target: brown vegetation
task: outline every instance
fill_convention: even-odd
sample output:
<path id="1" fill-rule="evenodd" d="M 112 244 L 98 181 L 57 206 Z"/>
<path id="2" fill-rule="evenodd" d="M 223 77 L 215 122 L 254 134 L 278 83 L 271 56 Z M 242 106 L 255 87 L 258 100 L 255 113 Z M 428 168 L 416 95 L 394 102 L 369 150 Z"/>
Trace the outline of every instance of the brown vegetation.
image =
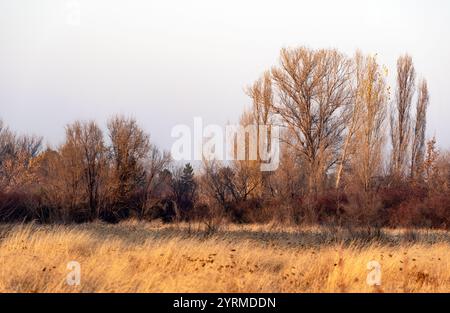
<path id="1" fill-rule="evenodd" d="M 169 154 L 161 151 L 151 143 L 150 138 L 134 119 L 118 116 L 110 118 L 106 135 L 94 121 L 76 121 L 66 127 L 66 140 L 60 147 L 43 149 L 41 137 L 20 136 L 0 123 L 0 222 L 9 222 L 72 223 L 100 220 L 115 223 L 128 218 L 147 220 L 161 219 L 165 222 L 184 221 L 201 221 L 213 228 L 222 221 L 241 223 L 257 223 L 280 222 L 294 224 L 322 224 L 338 226 L 415 227 L 448 228 L 450 224 L 450 159 L 448 152 L 438 150 L 434 139 L 427 141 L 425 136 L 426 112 L 429 102 L 428 86 L 423 78 L 415 88 L 415 72 L 412 58 L 407 55 L 400 57 L 397 64 L 397 83 L 394 101 L 390 102 L 390 89 L 386 81 L 387 70 L 377 63 L 376 57 L 357 52 L 352 58 L 336 50 L 300 48 L 282 49 L 279 62 L 246 90 L 253 104 L 242 116 L 240 125 L 282 125 L 280 167 L 272 172 L 260 172 L 261 158 L 249 160 L 249 152 L 234 162 L 206 161 L 196 171 L 188 164 L 181 168 L 172 163 Z M 387 133 L 389 104 L 391 104 L 391 152 L 387 154 L 388 138 Z M 416 103 L 415 116 L 411 116 L 412 103 Z M 257 142 L 266 139 L 258 131 Z"/>

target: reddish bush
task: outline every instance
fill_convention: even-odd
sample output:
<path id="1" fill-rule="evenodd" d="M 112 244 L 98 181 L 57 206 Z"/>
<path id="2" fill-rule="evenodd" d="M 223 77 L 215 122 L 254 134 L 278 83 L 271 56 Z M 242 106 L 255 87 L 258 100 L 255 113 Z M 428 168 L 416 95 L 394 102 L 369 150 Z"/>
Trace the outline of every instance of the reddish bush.
<path id="1" fill-rule="evenodd" d="M 385 210 L 389 216 L 389 224 L 386 226 L 397 227 L 415 227 L 448 228 L 450 219 L 450 195 L 440 192 L 436 192 L 429 190 L 423 186 L 404 186 L 401 188 L 395 188 L 385 189 L 380 194 L 383 200 L 383 205 Z"/>
<path id="2" fill-rule="evenodd" d="M 0 222 L 26 222 L 34 220 L 41 222 L 48 220 L 49 216 L 48 210 L 43 209 L 40 205 L 38 197 L 26 193 L 20 192 L 10 192 L 8 193 L 0 192 Z"/>

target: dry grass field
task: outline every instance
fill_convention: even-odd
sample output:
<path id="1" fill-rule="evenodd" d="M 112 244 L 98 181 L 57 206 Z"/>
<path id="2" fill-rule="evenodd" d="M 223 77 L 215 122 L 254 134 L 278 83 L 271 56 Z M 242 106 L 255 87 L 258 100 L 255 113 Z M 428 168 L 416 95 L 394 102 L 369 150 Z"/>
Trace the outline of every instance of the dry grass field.
<path id="1" fill-rule="evenodd" d="M 450 233 L 443 231 L 413 231 L 391 230 L 373 231 L 364 229 L 354 230 L 334 229 L 314 227 L 308 228 L 283 227 L 275 225 L 224 226 L 211 234 L 202 225 L 141 223 L 128 221 L 115 225 L 98 223 L 68 226 L 16 225 L 0 225 L 0 292 L 450 292 Z M 382 277 L 381 287 L 376 288 L 365 283 L 368 274 L 367 263 L 372 260 L 380 262 Z M 81 266 L 81 283 L 77 286 L 69 286 L 66 281 L 69 271 L 66 264 L 71 261 L 77 261 Z"/>

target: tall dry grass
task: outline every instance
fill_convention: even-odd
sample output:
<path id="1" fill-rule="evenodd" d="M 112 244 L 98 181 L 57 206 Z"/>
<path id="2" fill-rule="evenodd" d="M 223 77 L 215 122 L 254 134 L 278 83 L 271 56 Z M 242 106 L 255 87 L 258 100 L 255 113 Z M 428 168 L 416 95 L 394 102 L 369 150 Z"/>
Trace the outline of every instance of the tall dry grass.
<path id="1" fill-rule="evenodd" d="M 226 226 L 211 234 L 201 225 L 167 225 L 130 222 L 115 225 L 96 223 L 70 226 L 14 225 L 0 225 L 0 292 L 375 292 L 450 292 L 450 233 L 442 231 L 419 231 L 391 230 L 373 231 L 369 229 L 350 230 L 313 227 L 309 228 L 286 228 L 275 225 Z M 370 287 L 365 281 L 368 273 L 367 262 L 375 260 L 381 264 L 382 282 L 379 288 Z M 81 264 L 81 285 L 69 286 L 66 281 L 67 263 L 74 260 Z"/>

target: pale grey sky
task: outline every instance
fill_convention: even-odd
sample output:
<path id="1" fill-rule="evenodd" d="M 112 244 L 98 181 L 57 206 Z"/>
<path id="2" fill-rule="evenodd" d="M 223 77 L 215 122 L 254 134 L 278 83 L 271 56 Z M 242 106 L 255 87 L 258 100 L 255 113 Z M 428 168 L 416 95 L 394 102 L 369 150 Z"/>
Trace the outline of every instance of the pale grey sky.
<path id="1" fill-rule="evenodd" d="M 436 134 L 440 146 L 450 149 L 450 87 L 447 79 L 450 74 L 450 2 L 446 0 L 418 1 L 385 0 L 369 1 L 347 0 L 331 1 L 192 0 L 129 1 L 103 0 L 0 0 L 0 118 L 18 131 L 43 135 L 49 143 L 58 144 L 63 140 L 65 124 L 76 119 L 95 119 L 104 126 L 108 117 L 115 113 L 122 113 L 136 117 L 142 126 L 150 132 L 155 142 L 168 149 L 173 141 L 169 132 L 175 124 L 182 123 L 193 125 L 193 116 L 202 116 L 206 123 L 224 124 L 228 121 L 236 121 L 249 100 L 242 89 L 257 78 L 261 72 L 276 64 L 280 47 L 305 45 L 314 48 L 337 48 L 350 55 L 358 48 L 367 53 L 378 53 L 379 61 L 390 68 L 390 81 L 394 80 L 396 58 L 406 51 L 413 56 L 417 72 L 428 79 L 431 98 L 428 120 L 428 137 Z M 77 5 L 81 9 L 77 26 Z"/>

